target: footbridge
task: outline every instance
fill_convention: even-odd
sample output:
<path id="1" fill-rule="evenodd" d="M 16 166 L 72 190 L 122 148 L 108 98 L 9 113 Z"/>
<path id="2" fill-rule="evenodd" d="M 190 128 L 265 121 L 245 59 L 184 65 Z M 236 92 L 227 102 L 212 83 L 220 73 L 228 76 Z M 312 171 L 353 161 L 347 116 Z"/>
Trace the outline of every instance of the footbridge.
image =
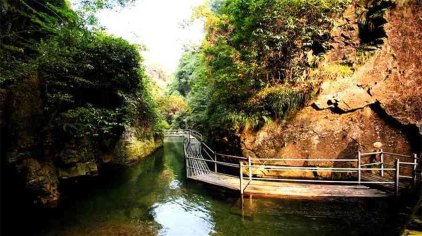
<path id="1" fill-rule="evenodd" d="M 301 198 L 348 197 L 382 197 L 397 196 L 416 187 L 422 179 L 420 164 L 421 157 L 416 154 L 399 154 L 381 150 L 374 152 L 357 152 L 355 156 L 348 159 L 314 158 L 255 158 L 218 153 L 203 142 L 203 137 L 199 132 L 192 130 L 170 130 L 165 133 L 165 137 L 184 137 L 184 152 L 187 178 L 219 187 L 237 191 L 242 195 Z M 309 176 L 310 171 L 316 177 L 291 177 L 294 176 Z M 285 163 L 302 163 L 297 165 L 289 165 Z"/>

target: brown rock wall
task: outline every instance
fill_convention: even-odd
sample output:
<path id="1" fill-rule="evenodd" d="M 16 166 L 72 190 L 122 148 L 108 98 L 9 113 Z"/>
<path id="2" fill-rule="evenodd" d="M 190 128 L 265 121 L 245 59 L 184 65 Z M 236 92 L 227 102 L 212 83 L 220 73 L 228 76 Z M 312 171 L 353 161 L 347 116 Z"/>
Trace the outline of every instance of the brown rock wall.
<path id="1" fill-rule="evenodd" d="M 241 135 L 242 147 L 244 155 L 260 158 L 280 157 L 299 158 L 355 158 L 358 150 L 365 151 L 372 151 L 374 142 L 382 142 L 384 150 L 399 153 L 421 152 L 422 113 L 422 4 L 412 4 L 404 6 L 397 6 L 387 11 L 384 16 L 386 22 L 384 26 L 387 37 L 382 39 L 383 44 L 377 45 L 375 51 L 365 51 L 368 44 L 359 43 L 358 34 L 359 14 L 351 14 L 363 11 L 353 6 L 346 11 L 344 16 L 333 30 L 332 50 L 327 54 L 317 70 L 323 71 L 327 67 L 343 68 L 337 65 L 348 65 L 353 72 L 349 75 L 335 77 L 323 78 L 319 93 L 310 104 L 301 110 L 292 119 L 285 121 L 276 121 L 265 125 L 258 132 L 246 128 Z M 290 162 L 284 164 L 297 165 L 311 165 L 304 162 Z M 332 166 L 333 162 L 319 163 L 320 166 Z M 290 176 L 289 172 L 283 174 Z"/>

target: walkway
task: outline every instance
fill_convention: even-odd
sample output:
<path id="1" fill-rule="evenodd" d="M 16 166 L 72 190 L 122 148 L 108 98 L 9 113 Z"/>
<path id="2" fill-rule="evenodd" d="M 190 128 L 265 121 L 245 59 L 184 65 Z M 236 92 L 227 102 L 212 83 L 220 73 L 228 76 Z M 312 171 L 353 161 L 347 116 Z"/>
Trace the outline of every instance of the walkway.
<path id="1" fill-rule="evenodd" d="M 351 197 L 380 197 L 397 196 L 402 192 L 412 187 L 420 178 L 419 159 L 416 154 L 410 155 L 397 154 L 383 151 L 367 153 L 357 152 L 357 158 L 347 159 L 315 159 L 283 158 L 253 159 L 246 157 L 221 154 L 214 151 L 202 141 L 202 134 L 192 130 L 179 130 L 166 132 L 166 137 L 184 137 L 184 147 L 187 178 L 219 187 L 237 191 L 244 195 L 280 197 L 297 198 Z M 283 178 L 281 174 L 274 178 L 274 171 L 281 173 L 285 171 L 301 173 L 308 172 L 317 173 L 328 172 L 334 177 L 322 179 Z M 288 166 L 278 164 L 287 161 L 305 161 L 314 166 Z M 334 166 L 342 167 L 317 167 L 317 162 L 332 162 Z M 376 154 L 378 162 L 370 162 Z"/>

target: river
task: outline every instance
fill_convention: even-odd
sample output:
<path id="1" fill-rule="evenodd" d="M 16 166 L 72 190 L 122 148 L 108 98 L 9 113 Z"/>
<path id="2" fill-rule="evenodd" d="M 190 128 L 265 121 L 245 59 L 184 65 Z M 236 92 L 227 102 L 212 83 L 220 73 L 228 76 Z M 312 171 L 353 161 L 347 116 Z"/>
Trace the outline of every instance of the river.
<path id="1" fill-rule="evenodd" d="M 249 198 L 241 199 L 238 193 L 229 192 L 186 180 L 183 156 L 183 145 L 179 142 L 168 142 L 159 150 L 139 164 L 113 172 L 99 181 L 86 185 L 71 193 L 63 206 L 42 220 L 42 224 L 36 231 L 36 235 L 169 235 L 177 236 L 188 235 L 336 235 L 397 235 L 400 230 L 399 214 L 389 201 L 377 199 L 362 199 L 292 200 L 281 199 Z"/>

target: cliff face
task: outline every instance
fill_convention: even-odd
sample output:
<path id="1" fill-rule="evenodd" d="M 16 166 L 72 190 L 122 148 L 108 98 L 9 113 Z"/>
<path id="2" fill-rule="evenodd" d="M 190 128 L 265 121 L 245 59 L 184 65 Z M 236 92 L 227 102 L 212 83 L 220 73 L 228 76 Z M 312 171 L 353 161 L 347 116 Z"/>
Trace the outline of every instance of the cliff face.
<path id="1" fill-rule="evenodd" d="M 7 168 L 15 168 L 27 188 L 33 195 L 35 205 L 46 207 L 56 207 L 60 199 L 60 182 L 65 181 L 72 181 L 85 176 L 96 176 L 101 174 L 101 168 L 105 165 L 129 165 L 149 155 L 162 145 L 160 140 L 145 137 L 143 128 L 135 125 L 126 128 L 112 150 L 106 151 L 90 138 L 86 137 L 70 139 L 67 143 L 59 147 L 52 145 L 49 135 L 43 134 L 43 99 L 38 76 L 34 75 L 29 79 L 18 83 L 6 89 L 0 90 L 0 123 L 2 131 L 2 158 L 6 158 Z"/>
<path id="2" fill-rule="evenodd" d="M 12 177 L 5 180 L 8 186 L 23 184 L 32 196 L 35 204 L 44 207 L 53 207 L 57 205 L 66 182 L 78 182 L 82 177 L 101 175 L 106 165 L 127 165 L 147 156 L 160 146 L 160 130 L 158 117 L 153 99 L 148 86 L 148 78 L 137 47 L 122 39 L 106 35 L 95 30 L 90 31 L 81 18 L 62 0 L 52 1 L 8 1 L 1 5 L 1 29 L 4 34 L 0 41 L 0 147 L 2 167 L 2 173 L 8 172 Z"/>
<path id="3" fill-rule="evenodd" d="M 341 19 L 336 20 L 335 25 L 331 33 L 330 50 L 316 69 L 309 72 L 319 79 L 319 91 L 308 104 L 288 120 L 268 123 L 258 131 L 246 129 L 241 134 L 243 154 L 255 157 L 303 157 L 337 158 L 354 157 L 358 150 L 371 151 L 375 142 L 381 142 L 385 150 L 400 153 L 420 152 L 422 148 L 422 70 L 420 64 L 422 60 L 422 4 L 415 2 L 402 4 L 385 1 L 370 1 L 365 4 L 355 4 L 347 9 Z"/>

